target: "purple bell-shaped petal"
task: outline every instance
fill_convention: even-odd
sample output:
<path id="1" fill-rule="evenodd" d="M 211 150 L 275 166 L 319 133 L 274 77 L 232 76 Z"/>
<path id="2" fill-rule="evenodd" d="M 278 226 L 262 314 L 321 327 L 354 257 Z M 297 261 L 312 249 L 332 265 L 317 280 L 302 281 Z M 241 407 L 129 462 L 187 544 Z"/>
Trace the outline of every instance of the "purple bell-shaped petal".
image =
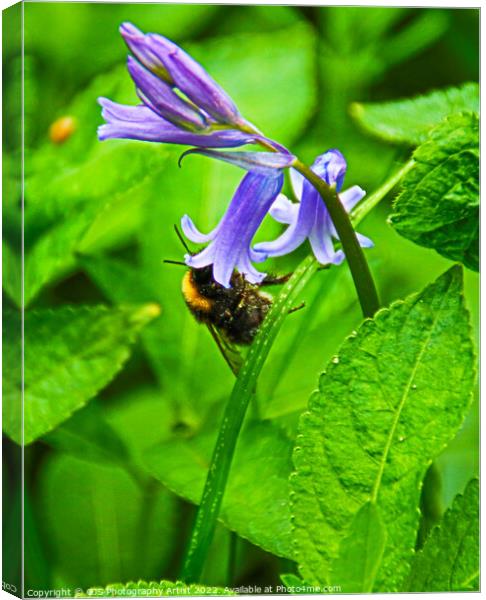
<path id="1" fill-rule="evenodd" d="M 276 221 L 289 225 L 283 234 L 273 241 L 255 244 L 254 251 L 266 257 L 284 255 L 293 251 L 308 239 L 316 259 L 322 264 L 340 264 L 344 258 L 343 252 L 334 248 L 333 238 L 339 239 L 326 207 L 318 192 L 310 183 L 291 168 L 291 176 L 294 192 L 300 200 L 299 204 L 290 202 L 285 196 L 280 195 L 270 209 L 270 214 Z M 337 150 L 333 149 L 319 156 L 312 166 L 312 170 L 330 185 L 335 187 L 337 191 L 341 189 L 346 171 L 346 163 L 342 154 Z M 354 186 L 340 194 L 341 201 L 348 212 L 362 199 L 365 193 L 359 186 Z M 364 247 L 373 247 L 373 242 L 361 234 L 357 234 L 360 245 Z"/>
<path id="2" fill-rule="evenodd" d="M 252 250 L 251 243 L 256 232 L 282 188 L 283 182 L 283 174 L 281 170 L 274 169 L 263 173 L 248 172 L 241 182 L 225 214 L 217 227 L 208 234 L 202 234 L 187 215 L 182 218 L 181 223 L 182 230 L 188 239 L 196 243 L 210 243 L 204 250 L 194 255 L 186 255 L 185 259 L 188 266 L 200 269 L 213 264 L 213 278 L 224 287 L 230 287 L 230 281 L 234 268 L 243 274 L 250 283 L 258 284 L 267 276 L 253 267 L 252 262 L 262 262 L 267 256 L 261 252 L 257 253 Z"/>

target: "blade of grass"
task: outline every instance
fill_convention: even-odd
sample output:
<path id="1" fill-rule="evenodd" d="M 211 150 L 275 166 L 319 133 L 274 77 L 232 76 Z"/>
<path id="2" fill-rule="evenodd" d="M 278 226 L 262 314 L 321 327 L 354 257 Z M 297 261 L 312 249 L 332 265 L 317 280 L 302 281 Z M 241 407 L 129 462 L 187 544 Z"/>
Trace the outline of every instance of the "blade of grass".
<path id="1" fill-rule="evenodd" d="M 255 340 L 249 350 L 245 361 L 239 373 L 224 413 L 200 505 L 198 509 L 192 535 L 180 578 L 187 583 L 197 582 L 201 575 L 207 553 L 212 540 L 232 461 L 239 433 L 259 375 L 281 326 L 297 295 L 303 288 L 318 268 L 318 264 L 312 256 L 308 256 L 299 265 L 288 282 L 284 286 L 272 306 Z"/>

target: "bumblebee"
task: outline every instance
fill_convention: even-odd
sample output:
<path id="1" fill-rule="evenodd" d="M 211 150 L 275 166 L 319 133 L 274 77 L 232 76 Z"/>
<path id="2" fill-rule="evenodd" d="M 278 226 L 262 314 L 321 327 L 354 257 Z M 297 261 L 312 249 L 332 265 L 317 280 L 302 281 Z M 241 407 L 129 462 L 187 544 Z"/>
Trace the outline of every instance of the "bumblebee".
<path id="1" fill-rule="evenodd" d="M 212 272 L 212 265 L 198 269 L 190 267 L 184 275 L 182 282 L 182 293 L 187 306 L 198 322 L 206 324 L 217 344 L 226 361 L 236 375 L 242 362 L 240 353 L 233 345 L 247 345 L 251 344 L 271 306 L 273 301 L 272 296 L 264 292 L 260 288 L 266 285 L 275 285 L 284 283 L 290 278 L 290 274 L 279 277 L 267 277 L 259 284 L 251 284 L 237 271 L 233 272 L 230 282 L 231 287 L 226 288 L 214 280 Z M 190 252 L 179 231 L 175 228 L 177 234 L 187 251 Z M 167 263 L 186 265 L 177 261 L 166 260 Z"/>
<path id="2" fill-rule="evenodd" d="M 261 285 L 273 285 L 283 283 L 291 276 L 289 275 L 278 278 L 266 278 L 260 285 L 254 285 L 247 282 L 243 275 L 234 270 L 230 281 L 231 287 L 225 288 L 214 280 L 212 273 L 212 265 L 200 269 L 192 268 L 185 273 L 182 282 L 182 292 L 186 304 L 196 320 L 207 325 L 226 361 L 236 375 L 239 370 L 242 360 L 238 351 L 232 345 L 250 345 L 272 304 L 273 297 L 260 290 Z"/>
<path id="3" fill-rule="evenodd" d="M 260 290 L 261 285 L 277 283 L 283 283 L 287 278 L 272 279 L 263 283 L 259 286 L 248 283 L 242 274 L 234 271 L 230 281 L 231 287 L 225 288 L 214 280 L 212 274 L 212 266 L 199 269 L 190 269 L 185 273 L 182 283 L 182 290 L 185 301 L 188 307 L 199 322 L 213 325 L 222 331 L 230 342 L 240 345 L 247 345 L 251 343 L 270 308 L 273 300 L 271 296 Z"/>

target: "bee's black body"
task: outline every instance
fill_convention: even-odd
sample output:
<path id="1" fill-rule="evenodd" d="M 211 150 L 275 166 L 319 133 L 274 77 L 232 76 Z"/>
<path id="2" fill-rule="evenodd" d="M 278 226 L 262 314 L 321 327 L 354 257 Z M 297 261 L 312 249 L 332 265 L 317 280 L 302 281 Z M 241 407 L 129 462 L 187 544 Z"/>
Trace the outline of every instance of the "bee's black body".
<path id="1" fill-rule="evenodd" d="M 260 291 L 259 286 L 248 283 L 242 275 L 235 271 L 231 278 L 231 288 L 226 288 L 214 281 L 212 273 L 212 265 L 199 269 L 193 268 L 186 272 L 182 285 L 183 294 L 187 305 L 198 321 L 214 326 L 221 331 L 230 342 L 242 345 L 250 344 L 253 340 L 272 303 L 271 297 Z"/>

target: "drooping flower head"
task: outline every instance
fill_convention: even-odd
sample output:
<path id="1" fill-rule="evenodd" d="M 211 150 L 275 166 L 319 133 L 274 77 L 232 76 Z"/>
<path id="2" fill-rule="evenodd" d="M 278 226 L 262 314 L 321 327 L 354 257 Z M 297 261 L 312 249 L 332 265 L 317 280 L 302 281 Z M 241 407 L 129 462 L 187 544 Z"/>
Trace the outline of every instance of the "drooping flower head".
<path id="1" fill-rule="evenodd" d="M 127 66 L 142 104 L 135 106 L 122 105 L 100 97 L 99 102 L 103 109 L 102 114 L 107 122 L 98 129 L 99 139 L 124 138 L 155 142 L 175 143 L 200 147 L 235 147 L 253 142 L 264 137 L 241 116 L 233 100 L 209 75 L 204 68 L 173 42 L 158 34 L 144 34 L 130 23 L 124 23 L 119 29 L 133 57 L 129 55 Z"/>
<path id="2" fill-rule="evenodd" d="M 316 257 L 322 264 L 339 263 L 345 258 L 341 250 L 335 251 L 333 241 L 337 234 L 319 192 L 296 172 L 290 169 L 299 204 L 292 203 L 280 193 L 283 183 L 283 169 L 291 167 L 296 159 L 286 148 L 264 136 L 241 115 L 232 99 L 195 60 L 170 40 L 157 34 L 145 34 L 129 23 L 124 23 L 119 30 L 133 56 L 128 56 L 127 67 L 142 103 L 135 106 L 122 105 L 105 98 L 99 99 L 106 123 L 97 130 L 100 139 L 121 138 L 196 146 L 187 153 L 197 152 L 244 167 L 247 171 L 219 225 L 208 234 L 202 234 L 186 214 L 182 220 L 182 228 L 187 237 L 194 242 L 209 244 L 199 254 L 186 256 L 186 264 L 198 269 L 212 264 L 214 280 L 228 288 L 234 268 L 238 269 L 252 283 L 259 283 L 266 275 L 254 269 L 253 262 L 261 262 L 270 256 L 281 256 L 292 251 L 308 239 Z M 339 150 L 330 150 L 317 158 L 312 167 L 314 172 L 339 192 L 342 186 L 346 170 L 346 162 Z M 251 246 L 254 236 L 268 211 L 275 220 L 288 225 L 286 231 L 276 240 Z M 209 148 L 235 147 L 255 142 L 273 148 L 274 152 L 245 152 L 223 153 Z M 348 212 L 364 195 L 364 191 L 356 185 L 339 196 Z M 362 247 L 372 245 L 371 241 L 357 234 Z"/>
<path id="3" fill-rule="evenodd" d="M 288 226 L 284 233 L 274 241 L 258 243 L 253 250 L 257 255 L 261 253 L 265 257 L 285 255 L 293 251 L 308 239 L 316 259 L 322 264 L 340 264 L 344 258 L 344 253 L 334 248 L 333 238 L 339 239 L 326 207 L 317 190 L 297 172 L 290 169 L 294 193 L 301 203 L 293 203 L 283 195 L 279 195 L 270 209 L 270 214 L 275 220 Z M 329 185 L 335 187 L 338 192 L 341 190 L 347 166 L 344 157 L 338 150 L 332 149 L 317 157 L 312 167 L 313 171 Z M 341 201 L 348 213 L 366 194 L 359 186 L 353 186 L 339 195 Z M 373 242 L 361 234 L 357 234 L 358 240 L 362 247 L 373 247 Z"/>

